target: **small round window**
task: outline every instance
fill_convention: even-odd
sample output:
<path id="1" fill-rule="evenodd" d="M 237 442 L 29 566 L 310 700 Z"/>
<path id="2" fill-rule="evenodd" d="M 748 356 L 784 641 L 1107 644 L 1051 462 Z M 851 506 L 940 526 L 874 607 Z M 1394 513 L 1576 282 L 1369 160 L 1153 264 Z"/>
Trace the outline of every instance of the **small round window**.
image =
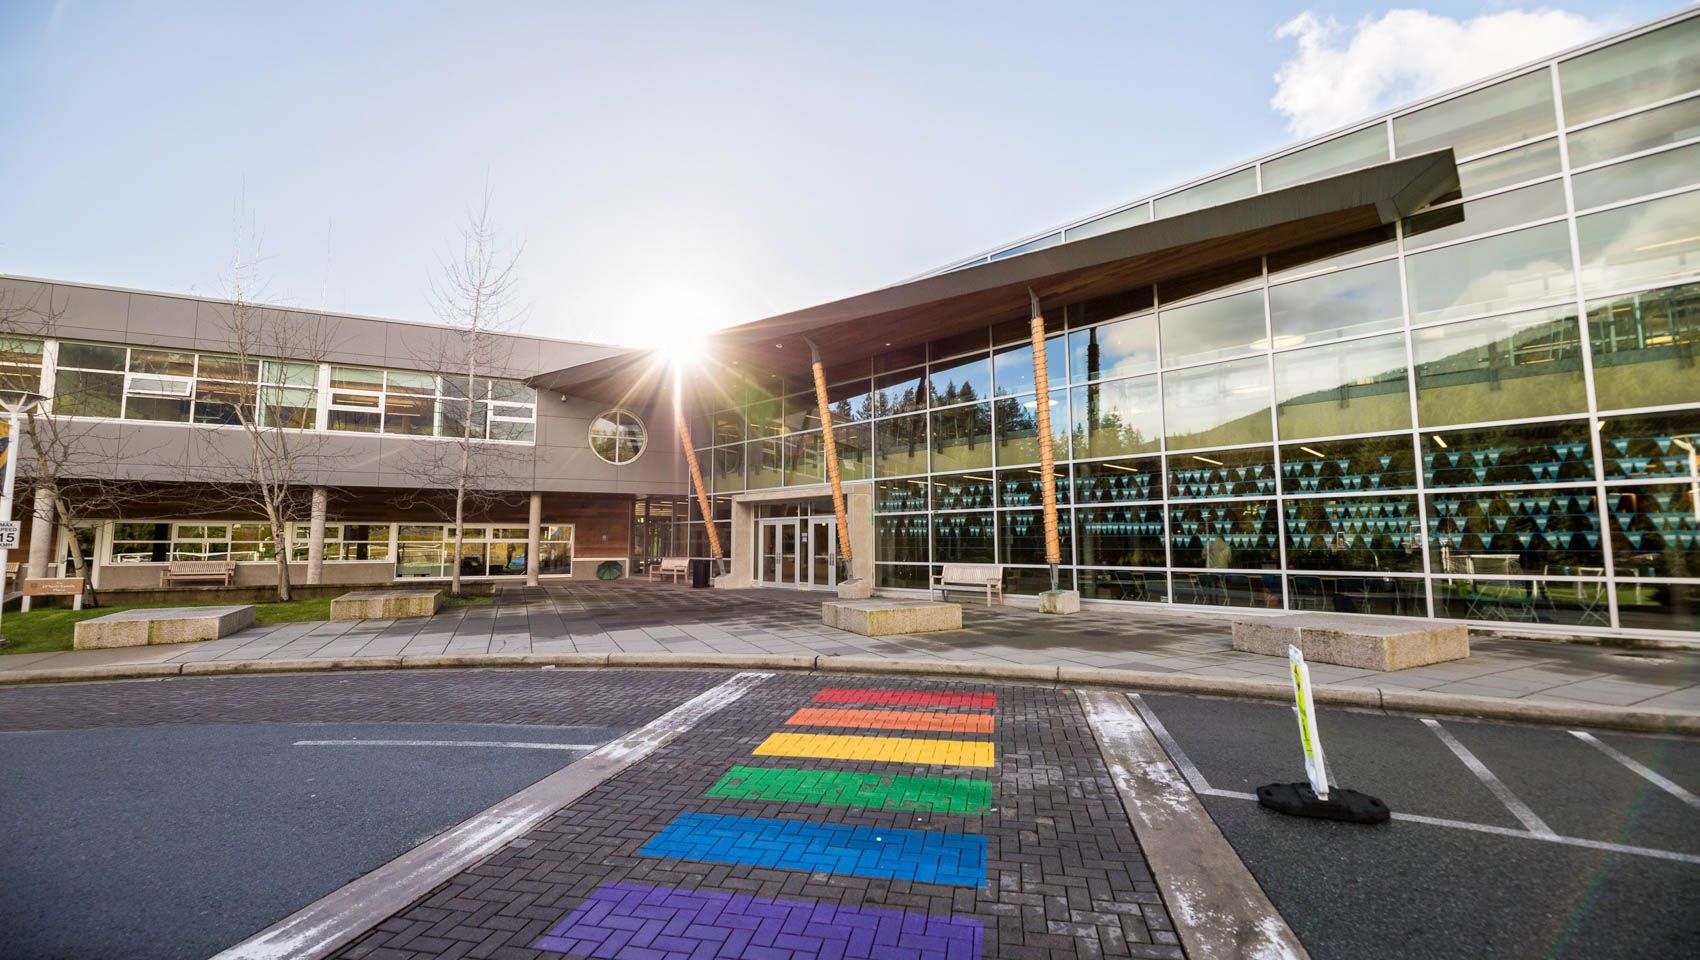
<path id="1" fill-rule="evenodd" d="M 637 459 L 647 446 L 647 432 L 642 422 L 632 413 L 619 409 L 614 409 L 603 413 L 592 422 L 589 432 L 589 440 L 592 450 L 604 461 L 617 465 L 629 463 Z"/>

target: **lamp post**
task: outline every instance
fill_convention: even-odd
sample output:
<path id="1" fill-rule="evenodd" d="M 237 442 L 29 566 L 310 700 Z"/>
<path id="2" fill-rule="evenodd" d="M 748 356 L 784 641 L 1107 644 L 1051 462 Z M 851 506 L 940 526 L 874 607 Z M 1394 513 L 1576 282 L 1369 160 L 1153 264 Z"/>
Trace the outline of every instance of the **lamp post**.
<path id="1" fill-rule="evenodd" d="M 14 488 L 18 457 L 19 417 L 44 399 L 42 395 L 26 391 L 0 391 L 0 406 L 6 410 L 8 417 L 8 431 L 5 441 L 5 454 L 3 488 L 0 488 L 0 525 L 11 527 Z M 4 539 L 0 539 L 0 614 L 3 614 L 6 579 L 6 564 L 11 543 L 17 541 L 16 532 L 12 531 Z M 6 643 L 0 631 L 0 647 Z"/>

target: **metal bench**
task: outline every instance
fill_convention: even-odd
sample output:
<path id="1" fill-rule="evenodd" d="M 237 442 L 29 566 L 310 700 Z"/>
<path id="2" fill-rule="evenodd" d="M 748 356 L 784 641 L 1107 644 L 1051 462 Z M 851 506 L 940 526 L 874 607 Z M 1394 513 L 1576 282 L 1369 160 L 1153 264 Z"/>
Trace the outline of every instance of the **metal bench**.
<path id="1" fill-rule="evenodd" d="M 683 579 L 688 573 L 688 557 L 668 557 L 662 559 L 658 565 L 650 569 L 648 576 L 649 582 L 654 582 L 663 577 L 672 577 L 676 583 Z"/>
<path id="2" fill-rule="evenodd" d="M 1002 600 L 1003 565 L 985 564 L 945 564 L 940 574 L 934 575 L 929 591 L 929 599 L 935 590 L 945 597 L 951 589 L 985 591 L 987 606 L 991 605 L 993 593 L 996 593 L 1000 604 Z"/>
<path id="3" fill-rule="evenodd" d="M 207 581 L 218 580 L 222 586 L 229 586 L 236 569 L 236 563 L 232 561 L 170 561 L 161 573 L 161 587 L 168 586 L 177 581 Z"/>

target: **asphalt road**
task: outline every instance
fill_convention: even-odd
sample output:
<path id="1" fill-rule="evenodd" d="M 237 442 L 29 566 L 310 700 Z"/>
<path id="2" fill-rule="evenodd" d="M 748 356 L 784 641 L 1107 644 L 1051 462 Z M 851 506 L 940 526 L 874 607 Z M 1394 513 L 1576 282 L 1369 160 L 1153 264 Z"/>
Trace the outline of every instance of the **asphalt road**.
<path id="1" fill-rule="evenodd" d="M 595 727 L 385 723 L 381 724 L 232 724 L 94 729 L 0 734 L 0 805 L 6 825 L 0 836 L 0 955 L 9 958 L 203 958 L 249 935 L 583 755 L 583 751 L 477 746 L 296 745 L 303 740 L 409 740 L 600 744 L 624 732 L 623 728 Z"/>
<path id="2" fill-rule="evenodd" d="M 1418 718 L 1328 709 L 1318 712 L 1321 735 L 1335 783 L 1380 797 L 1397 815 L 1389 825 L 1364 826 L 1287 817 L 1239 797 L 1205 794 L 1206 808 L 1316 960 L 1514 957 L 1661 958 L 1700 955 L 1700 811 L 1564 729 L 1444 719 L 1437 726 L 1477 759 L 1513 799 L 1508 805 L 1435 731 Z M 1304 780 L 1296 723 L 1288 706 L 1147 694 L 1144 703 L 1167 731 L 1171 756 L 1218 792 L 1251 793 L 1261 784 Z M 1700 741 L 1595 732 L 1596 737 L 1694 794 L 1700 794 Z M 1554 837 L 1642 849 L 1586 847 Z M 1445 824 L 1398 819 L 1400 813 L 1430 818 Z"/>

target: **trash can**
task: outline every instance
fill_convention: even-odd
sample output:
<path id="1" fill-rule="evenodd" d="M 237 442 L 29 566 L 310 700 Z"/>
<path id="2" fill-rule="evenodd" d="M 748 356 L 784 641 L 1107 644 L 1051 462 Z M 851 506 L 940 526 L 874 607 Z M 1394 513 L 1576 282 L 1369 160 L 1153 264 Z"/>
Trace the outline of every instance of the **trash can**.
<path id="1" fill-rule="evenodd" d="M 710 586 L 711 572 L 711 561 L 707 559 L 691 559 L 689 563 L 690 569 L 690 583 L 693 588 L 706 588 Z"/>

